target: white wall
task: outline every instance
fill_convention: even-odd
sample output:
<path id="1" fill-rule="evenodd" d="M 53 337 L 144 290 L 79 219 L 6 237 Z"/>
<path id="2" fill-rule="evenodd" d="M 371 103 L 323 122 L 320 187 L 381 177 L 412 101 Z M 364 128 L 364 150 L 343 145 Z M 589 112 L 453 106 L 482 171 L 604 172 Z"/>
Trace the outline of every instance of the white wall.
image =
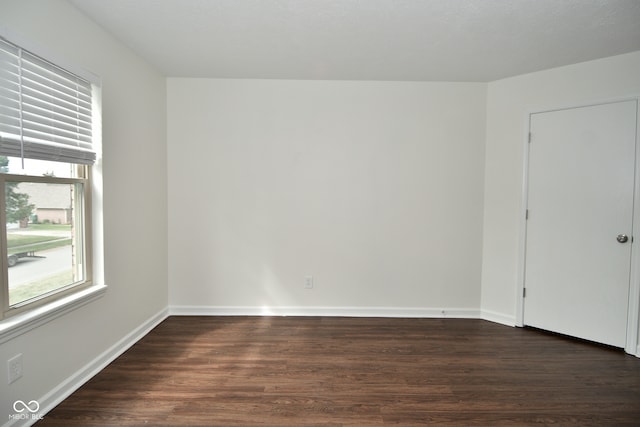
<path id="1" fill-rule="evenodd" d="M 167 235 L 165 92 L 165 79 L 65 1 L 3 0 L 0 4 L 0 27 L 9 31 L 103 78 L 103 126 L 104 278 L 109 288 L 103 297 L 47 324 L 0 345 L 0 368 L 5 367 L 7 359 L 18 353 L 23 353 L 24 377 L 7 386 L 6 368 L 0 369 L 0 423 L 5 423 L 13 412 L 11 406 L 16 399 L 38 400 L 44 409 L 74 384 L 64 382 L 77 380 L 83 369 L 88 368 L 110 348 L 165 311 L 167 304 Z"/>
<path id="2" fill-rule="evenodd" d="M 443 308 L 457 315 L 479 315 L 482 230 L 486 84 L 474 83 L 428 83 L 182 79 L 168 79 L 169 225 L 169 304 L 179 312 L 264 312 L 308 314 L 329 313 L 339 314 L 440 315 Z M 314 276 L 315 289 L 302 289 L 305 275 Z"/>
<path id="3" fill-rule="evenodd" d="M 485 196 L 482 284 L 482 306 L 484 317 L 515 325 L 519 254 L 520 222 L 523 181 L 523 159 L 524 139 L 527 128 L 527 114 L 532 111 L 548 108 L 571 106 L 618 97 L 640 94 L 640 52 L 627 54 L 539 72 L 489 83 L 487 99 L 487 125 L 485 179 Z"/>

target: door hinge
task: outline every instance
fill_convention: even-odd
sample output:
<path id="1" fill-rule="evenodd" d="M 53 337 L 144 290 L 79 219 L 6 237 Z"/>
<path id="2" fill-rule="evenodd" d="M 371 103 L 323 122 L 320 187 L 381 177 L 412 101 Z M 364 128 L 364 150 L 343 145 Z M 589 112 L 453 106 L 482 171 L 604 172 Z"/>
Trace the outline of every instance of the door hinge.
<path id="1" fill-rule="evenodd" d="M 526 288 L 523 288 L 523 298 L 527 297 L 526 296 Z"/>
<path id="2" fill-rule="evenodd" d="M 530 210 L 526 209 L 525 216 L 525 220 L 528 220 L 529 218 L 529 211 Z"/>
<path id="3" fill-rule="evenodd" d="M 530 131 L 528 134 L 528 143 L 531 143 L 532 141 L 532 134 Z"/>

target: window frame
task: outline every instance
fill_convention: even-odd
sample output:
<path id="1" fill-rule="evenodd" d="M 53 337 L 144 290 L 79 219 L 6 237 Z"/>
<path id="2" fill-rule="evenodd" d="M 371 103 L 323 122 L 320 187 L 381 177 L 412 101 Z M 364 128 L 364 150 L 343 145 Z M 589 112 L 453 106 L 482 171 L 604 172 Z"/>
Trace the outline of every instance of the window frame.
<path id="1" fill-rule="evenodd" d="M 72 178 L 14 174 L 8 173 L 0 173 L 0 288 L 2 315 L 0 319 L 4 319 L 52 302 L 80 291 L 93 285 L 93 255 L 91 190 L 92 186 L 91 175 L 91 167 L 87 165 L 77 165 L 78 176 Z M 10 306 L 8 271 L 8 257 L 5 186 L 6 182 L 24 182 L 62 184 L 82 184 L 83 190 L 81 212 L 81 218 L 73 220 L 76 232 L 82 240 L 83 258 L 83 280 L 66 285 L 60 288 Z"/>
<path id="2" fill-rule="evenodd" d="M 0 38 L 90 83 L 93 122 L 92 149 L 95 153 L 93 162 L 77 162 L 78 178 L 63 178 L 11 173 L 0 174 L 0 204 L 0 344 L 98 298 L 104 295 L 107 287 L 104 283 L 103 247 L 101 242 L 97 247 L 95 240 L 96 236 L 102 243 L 102 172 L 101 158 L 102 136 L 102 86 L 100 77 L 43 47 L 0 28 Z M 13 307 L 9 306 L 8 262 L 7 253 L 6 228 L 5 185 L 7 181 L 67 183 L 82 182 L 84 190 L 83 195 L 82 224 L 84 251 L 84 280 L 63 287 L 41 297 L 19 303 Z M 59 160 L 63 163 L 74 165 L 74 163 Z"/>

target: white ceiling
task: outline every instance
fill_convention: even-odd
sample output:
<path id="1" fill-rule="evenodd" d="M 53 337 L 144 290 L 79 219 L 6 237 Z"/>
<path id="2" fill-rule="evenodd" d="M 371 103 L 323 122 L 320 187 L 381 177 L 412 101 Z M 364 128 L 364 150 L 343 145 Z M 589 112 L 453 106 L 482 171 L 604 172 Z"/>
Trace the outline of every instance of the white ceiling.
<path id="1" fill-rule="evenodd" d="M 640 0 L 70 0 L 74 5 L 168 76 L 175 77 L 375 80 L 448 81 L 488 81 L 564 65 L 640 50 Z"/>

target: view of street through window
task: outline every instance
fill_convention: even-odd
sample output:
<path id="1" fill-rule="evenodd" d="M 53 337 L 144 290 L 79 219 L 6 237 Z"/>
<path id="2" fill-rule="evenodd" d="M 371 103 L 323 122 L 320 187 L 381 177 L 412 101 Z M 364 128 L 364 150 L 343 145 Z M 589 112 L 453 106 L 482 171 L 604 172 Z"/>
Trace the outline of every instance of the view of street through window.
<path id="1" fill-rule="evenodd" d="M 7 231 L 8 261 L 9 265 L 14 264 L 8 269 L 10 301 L 12 305 L 65 286 L 73 282 L 71 234 L 71 225 L 32 224 L 24 229 L 13 229 Z"/>

